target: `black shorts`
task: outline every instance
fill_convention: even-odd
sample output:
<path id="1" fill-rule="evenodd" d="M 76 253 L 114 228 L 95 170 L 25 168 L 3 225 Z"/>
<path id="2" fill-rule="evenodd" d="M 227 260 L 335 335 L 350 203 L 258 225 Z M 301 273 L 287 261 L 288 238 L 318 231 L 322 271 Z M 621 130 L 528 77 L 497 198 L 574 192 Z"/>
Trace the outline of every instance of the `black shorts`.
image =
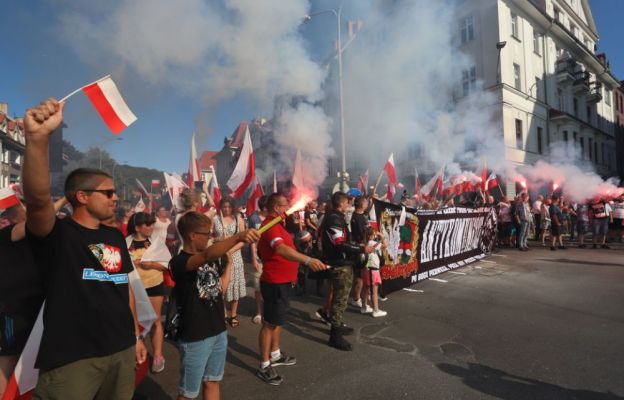
<path id="1" fill-rule="evenodd" d="M 624 220 L 623 219 L 615 218 L 614 218 L 612 223 L 609 224 L 609 229 L 612 230 L 621 230 L 623 229 L 622 224 Z"/>
<path id="2" fill-rule="evenodd" d="M 263 309 L 264 311 L 263 320 L 269 324 L 276 326 L 281 326 L 285 324 L 286 316 L 289 306 L 289 302 L 290 292 L 292 287 L 292 283 L 272 284 L 273 283 L 260 282 L 260 287 L 264 305 Z"/>
<path id="3" fill-rule="evenodd" d="M 162 281 L 159 285 L 146 289 L 146 294 L 147 292 L 148 297 L 155 297 L 164 296 L 165 294 L 165 286 L 163 282 Z"/>
<path id="4" fill-rule="evenodd" d="M 554 236 L 559 236 L 560 234 L 560 226 L 555 224 L 556 223 L 551 223 L 551 235 Z"/>

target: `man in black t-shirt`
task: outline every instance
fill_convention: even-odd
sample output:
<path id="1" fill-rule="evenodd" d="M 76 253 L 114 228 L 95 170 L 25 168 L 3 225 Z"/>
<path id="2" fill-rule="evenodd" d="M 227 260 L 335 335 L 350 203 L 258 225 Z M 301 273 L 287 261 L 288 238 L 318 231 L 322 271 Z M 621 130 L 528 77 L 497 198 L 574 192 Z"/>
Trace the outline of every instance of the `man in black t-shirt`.
<path id="1" fill-rule="evenodd" d="M 184 246 L 180 253 L 171 259 L 169 265 L 176 284 L 174 292 L 180 318 L 178 333 L 181 371 L 178 399 L 182 398 L 195 399 L 199 394 L 202 385 L 205 398 L 219 398 L 219 384 L 223 376 L 227 350 L 227 336 L 223 292 L 230 280 L 232 263 L 230 257 L 224 267 L 218 259 L 238 245 L 254 242 L 260 238 L 256 230 L 243 231 L 218 242 L 214 246 L 207 247 L 211 232 L 212 223 L 208 216 L 195 212 L 188 212 L 178 221 L 178 230 L 184 241 Z"/>
<path id="2" fill-rule="evenodd" d="M 78 169 L 71 172 L 65 182 L 65 196 L 75 211 L 71 218 L 56 219 L 50 193 L 50 178 L 47 173 L 49 138 L 62 122 L 63 103 L 50 99 L 27 111 L 24 120 L 26 148 L 23 170 L 23 186 L 27 208 L 26 231 L 37 263 L 45 272 L 45 294 L 44 329 L 35 366 L 41 370 L 33 398 L 92 399 L 130 399 L 134 391 L 135 362 L 142 363 L 146 358 L 146 349 L 139 336 L 140 332 L 134 309 L 134 297 L 130 289 L 128 275 L 133 269 L 124 238 L 119 230 L 100 224 L 113 216 L 118 200 L 111 177 L 103 171 L 90 169 Z"/>

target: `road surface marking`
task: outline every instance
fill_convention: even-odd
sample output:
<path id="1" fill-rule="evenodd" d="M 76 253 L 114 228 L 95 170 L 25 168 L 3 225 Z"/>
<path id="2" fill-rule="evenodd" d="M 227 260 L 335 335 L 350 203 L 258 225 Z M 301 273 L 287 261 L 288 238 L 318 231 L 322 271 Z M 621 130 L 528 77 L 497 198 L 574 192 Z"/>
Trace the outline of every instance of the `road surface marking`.
<path id="1" fill-rule="evenodd" d="M 467 274 L 463 272 L 449 271 L 448 271 L 449 273 L 462 275 L 466 275 Z"/>
<path id="2" fill-rule="evenodd" d="M 403 288 L 402 290 L 410 292 L 420 293 L 424 293 L 424 290 L 413 289 L 407 288 Z"/>
<path id="3" fill-rule="evenodd" d="M 491 264 L 497 264 L 497 262 L 493 261 L 484 260 L 480 260 L 480 262 Z"/>
<path id="4" fill-rule="evenodd" d="M 437 281 L 438 282 L 446 283 L 449 281 L 445 280 L 436 278 L 429 278 L 429 280 Z"/>

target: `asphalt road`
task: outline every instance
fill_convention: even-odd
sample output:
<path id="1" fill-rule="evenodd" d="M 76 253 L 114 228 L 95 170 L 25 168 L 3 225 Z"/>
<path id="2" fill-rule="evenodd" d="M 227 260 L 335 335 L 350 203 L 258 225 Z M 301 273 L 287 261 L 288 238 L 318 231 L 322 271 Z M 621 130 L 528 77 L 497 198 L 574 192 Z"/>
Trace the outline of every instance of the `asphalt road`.
<path id="1" fill-rule="evenodd" d="M 506 399 L 624 399 L 624 245 L 616 245 L 610 250 L 576 249 L 553 251 L 539 247 L 527 252 L 507 249 L 469 266 L 438 276 L 442 281 L 429 280 L 410 287 L 416 291 L 396 291 L 381 305 L 389 314 L 383 318 L 372 318 L 350 309 L 346 315 L 347 323 L 355 328 L 353 352 L 344 353 L 327 346 L 328 328 L 313 318 L 321 299 L 311 295 L 295 298 L 283 338 L 282 351 L 297 357 L 297 365 L 277 367 L 284 380 L 282 386 L 270 386 L 255 377 L 258 360 L 257 340 L 258 326 L 251 323 L 253 302 L 250 296 L 241 305 L 241 325 L 229 332 L 229 348 L 225 376 L 221 386 L 223 399 Z M 147 377 L 137 391 L 140 398 L 159 399 L 176 398 L 178 382 L 178 354 L 174 346 L 166 344 L 167 365 L 165 372 Z"/>

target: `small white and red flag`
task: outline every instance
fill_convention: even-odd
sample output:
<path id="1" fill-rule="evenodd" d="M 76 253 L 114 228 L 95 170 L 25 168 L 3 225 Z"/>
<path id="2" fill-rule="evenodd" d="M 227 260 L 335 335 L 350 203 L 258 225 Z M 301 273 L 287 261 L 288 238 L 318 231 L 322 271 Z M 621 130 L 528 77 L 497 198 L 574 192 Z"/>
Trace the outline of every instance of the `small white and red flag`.
<path id="1" fill-rule="evenodd" d="M 215 204 L 215 208 L 219 208 L 219 204 L 221 200 L 222 194 L 221 196 L 221 191 L 218 183 L 216 173 L 213 166 L 211 166 L 212 174 L 212 176 L 209 185 L 209 192 L 212 197 Z"/>
<path id="2" fill-rule="evenodd" d="M 134 208 L 134 211 L 138 213 L 139 212 L 144 212 L 146 208 L 146 205 L 142 197 L 141 197 L 137 203 Z"/>
<path id="3" fill-rule="evenodd" d="M 152 180 L 151 183 L 151 187 L 154 188 L 158 188 L 160 185 L 160 180 Z"/>
<path id="4" fill-rule="evenodd" d="M 200 170 L 199 162 L 197 156 L 195 141 L 195 135 L 193 132 L 191 143 L 191 148 L 189 160 L 189 167 L 187 177 L 187 185 L 191 188 L 195 188 L 195 182 L 202 180 L 200 174 L 201 168 Z"/>
<path id="5" fill-rule="evenodd" d="M 392 202 L 396 191 L 394 186 L 391 184 L 387 184 L 387 189 L 386 198 L 388 202 Z"/>
<path id="6" fill-rule="evenodd" d="M 368 191 L 369 172 L 368 169 L 364 172 L 364 174 L 359 176 L 358 182 L 357 184 L 358 190 L 362 193 L 367 193 Z"/>
<path id="7" fill-rule="evenodd" d="M 241 197 L 253 182 L 255 175 L 255 158 L 253 152 L 252 144 L 248 127 L 247 127 L 245 132 L 244 139 L 240 154 L 235 168 L 232 175 L 227 183 L 228 188 L 232 191 L 232 196 L 237 199 Z"/>
<path id="8" fill-rule="evenodd" d="M 150 195 L 146 188 L 145 187 L 138 178 L 135 178 L 137 183 L 137 187 L 141 195 L 142 196 L 149 197 Z"/>
<path id="9" fill-rule="evenodd" d="M 178 203 L 179 197 L 183 190 L 188 187 L 184 181 L 178 175 L 174 174 L 169 174 L 165 172 L 164 175 L 165 182 L 172 204 L 176 209 L 180 210 L 180 206 Z"/>
<path id="10" fill-rule="evenodd" d="M 376 231 L 379 231 L 378 226 L 377 218 L 375 208 L 374 202 L 369 212 L 369 223 L 372 228 Z"/>
<path id="11" fill-rule="evenodd" d="M 256 176 L 255 187 L 248 199 L 246 207 L 246 212 L 248 216 L 252 215 L 258 208 L 258 201 L 264 193 L 263 189 Z"/>
<path id="12" fill-rule="evenodd" d="M 394 161 L 393 154 L 392 152 L 384 167 L 384 169 L 387 175 L 389 183 L 393 186 L 397 187 L 397 182 L 396 171 Z"/>
<path id="13" fill-rule="evenodd" d="M 422 199 L 421 198 L 421 183 L 419 175 L 415 167 L 415 198 L 418 200 Z"/>
<path id="14" fill-rule="evenodd" d="M 7 209 L 20 204 L 20 202 L 16 194 L 12 189 L 8 188 L 0 188 L 0 209 Z"/>
<path id="15" fill-rule="evenodd" d="M 497 178 L 495 173 L 494 172 L 487 178 L 485 186 L 485 190 L 489 190 L 498 186 L 498 183 Z"/>
<path id="16" fill-rule="evenodd" d="M 125 129 L 131 124 L 137 120 L 137 118 L 128 107 L 120 93 L 116 85 L 110 76 L 105 76 L 97 81 L 83 87 L 73 92 L 60 101 L 63 102 L 76 93 L 83 91 L 89 99 L 96 110 L 109 128 L 114 134 L 118 134 Z"/>

